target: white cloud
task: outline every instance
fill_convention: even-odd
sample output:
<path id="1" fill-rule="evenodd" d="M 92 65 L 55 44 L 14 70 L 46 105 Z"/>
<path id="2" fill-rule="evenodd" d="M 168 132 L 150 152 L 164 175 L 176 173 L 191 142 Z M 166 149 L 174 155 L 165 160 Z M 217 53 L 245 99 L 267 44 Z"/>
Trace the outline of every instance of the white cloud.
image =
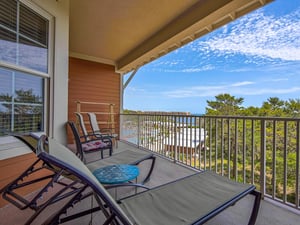
<path id="1" fill-rule="evenodd" d="M 221 56 L 228 55 L 242 54 L 247 56 L 263 58 L 278 59 L 292 61 L 300 61 L 300 8 L 296 11 L 288 15 L 277 18 L 273 16 L 265 16 L 262 9 L 256 13 L 251 14 L 240 19 L 231 25 L 228 25 L 221 29 L 221 33 L 212 36 L 212 38 L 206 41 L 199 41 L 198 51 L 203 51 L 203 49 L 208 49 Z"/>
<path id="2" fill-rule="evenodd" d="M 254 82 L 248 81 L 242 81 L 244 82 L 240 82 L 232 84 L 233 87 L 243 86 L 247 85 L 254 84 Z"/>
<path id="3" fill-rule="evenodd" d="M 269 81 L 274 82 L 278 82 L 287 81 L 290 79 L 286 78 L 280 78 L 276 79 L 272 79 Z"/>
<path id="4" fill-rule="evenodd" d="M 266 94 L 270 95 L 275 94 L 286 94 L 298 92 L 300 91 L 300 87 L 291 87 L 289 88 L 272 88 L 256 89 L 258 88 L 253 89 L 243 90 L 243 92 L 241 93 L 237 93 L 235 94 L 252 95 L 261 95 Z"/>
<path id="5" fill-rule="evenodd" d="M 188 68 L 184 66 L 178 67 L 172 67 L 172 65 L 169 61 L 167 64 L 165 64 L 159 63 L 154 65 L 151 69 L 152 72 L 158 72 L 175 73 L 189 73 L 205 71 L 213 70 L 215 68 L 214 66 L 209 64 L 207 65 L 202 66 L 200 65 L 197 67 L 188 67 Z M 163 67 L 163 65 L 171 65 L 171 66 Z M 146 68 L 145 70 L 147 70 Z M 182 68 L 183 67 L 185 68 Z"/>
<path id="6" fill-rule="evenodd" d="M 230 84 L 220 85 L 211 85 L 199 86 L 187 87 L 173 91 L 164 92 L 163 94 L 168 97 L 173 98 L 180 98 L 203 97 L 213 97 L 222 93 L 228 93 L 232 95 L 243 95 L 241 96 L 250 95 L 261 95 L 266 94 L 270 95 L 277 94 L 285 94 L 299 92 L 300 90 L 300 86 L 291 87 L 283 88 L 267 88 L 269 87 L 262 88 L 252 84 L 256 82 L 245 81 L 243 82 L 239 82 Z M 264 81 L 267 83 L 269 81 Z"/>
<path id="7" fill-rule="evenodd" d="M 164 72 L 193 73 L 220 69 L 227 72 L 240 72 L 271 69 L 271 67 L 266 68 L 267 65 L 272 66 L 277 66 L 282 63 L 298 63 L 300 59 L 300 8 L 296 9 L 292 13 L 280 16 L 267 15 L 264 8 L 245 16 L 205 36 L 198 40 L 194 41 L 171 53 L 166 55 L 152 63 L 150 70 L 153 72 Z M 230 65 L 235 65 L 240 62 L 237 68 Z"/>

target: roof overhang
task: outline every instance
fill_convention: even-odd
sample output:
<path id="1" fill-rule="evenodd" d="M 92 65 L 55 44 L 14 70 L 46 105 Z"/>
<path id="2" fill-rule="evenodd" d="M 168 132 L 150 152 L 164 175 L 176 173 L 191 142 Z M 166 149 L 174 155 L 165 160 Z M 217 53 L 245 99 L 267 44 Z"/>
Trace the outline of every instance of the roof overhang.
<path id="1" fill-rule="evenodd" d="M 192 0 L 188 1 L 176 0 L 154 0 L 150 1 L 138 0 L 123 1 L 113 0 L 91 0 L 87 1 L 77 0 L 72 0 L 70 3 L 70 56 L 103 63 L 114 65 L 117 72 L 124 74 L 133 70 L 194 40 L 274 0 Z"/>

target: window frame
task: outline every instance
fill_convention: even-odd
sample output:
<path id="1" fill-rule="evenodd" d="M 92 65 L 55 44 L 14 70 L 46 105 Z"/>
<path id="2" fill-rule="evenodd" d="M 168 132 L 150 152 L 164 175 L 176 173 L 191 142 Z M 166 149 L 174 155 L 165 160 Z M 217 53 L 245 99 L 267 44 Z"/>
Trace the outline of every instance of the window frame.
<path id="1" fill-rule="evenodd" d="M 50 79 L 53 78 L 54 64 L 54 17 L 46 11 L 41 8 L 31 1 L 27 0 L 17 0 L 39 15 L 49 21 L 48 32 L 48 47 L 47 51 L 48 55 L 47 60 L 47 73 L 28 68 L 18 65 L 0 60 L 0 67 L 7 69 L 16 71 L 26 73 L 40 77 L 45 78 L 43 83 L 44 87 L 44 100 L 43 105 L 44 103 L 43 112 L 43 127 L 45 132 L 49 130 L 49 123 L 48 119 L 50 115 L 49 113 L 50 99 L 50 94 L 51 84 Z"/>

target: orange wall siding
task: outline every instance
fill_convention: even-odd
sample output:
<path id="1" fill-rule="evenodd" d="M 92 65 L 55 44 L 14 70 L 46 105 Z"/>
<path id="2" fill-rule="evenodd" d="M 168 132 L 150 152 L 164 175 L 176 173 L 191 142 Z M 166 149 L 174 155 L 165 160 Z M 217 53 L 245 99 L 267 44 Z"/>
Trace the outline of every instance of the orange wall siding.
<path id="1" fill-rule="evenodd" d="M 76 110 L 76 105 L 75 101 L 79 100 L 83 102 L 90 102 L 105 103 L 114 104 L 114 112 L 118 114 L 114 118 L 116 123 L 115 124 L 117 134 L 119 131 L 119 122 L 120 102 L 120 89 L 121 75 L 115 72 L 114 66 L 73 58 L 69 58 L 69 87 L 68 116 L 69 120 L 75 121 L 75 117 L 74 113 Z M 91 106 L 83 105 L 82 107 L 82 111 L 86 111 L 97 112 L 101 111 L 108 110 L 108 107 L 102 108 L 98 105 Z M 108 115 L 102 116 L 97 115 L 98 121 L 108 121 Z M 70 141 L 70 132 L 68 132 L 69 136 L 69 143 Z M 106 126 L 104 125 L 101 127 L 106 128 Z"/>

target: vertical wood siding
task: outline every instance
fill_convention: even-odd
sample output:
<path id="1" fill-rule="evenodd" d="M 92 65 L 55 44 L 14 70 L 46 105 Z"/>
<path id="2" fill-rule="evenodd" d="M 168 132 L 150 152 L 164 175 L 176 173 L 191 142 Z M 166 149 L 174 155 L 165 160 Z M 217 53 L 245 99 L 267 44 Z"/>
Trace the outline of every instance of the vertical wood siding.
<path id="1" fill-rule="evenodd" d="M 114 112 L 117 113 L 114 118 L 115 120 L 116 133 L 119 133 L 119 123 L 120 101 L 120 87 L 121 75 L 115 72 L 115 68 L 114 66 L 73 58 L 69 58 L 69 78 L 68 115 L 68 119 L 75 121 L 75 117 L 74 113 L 76 110 L 76 105 L 75 101 L 105 103 L 114 104 Z M 102 108 L 98 105 L 92 106 L 82 105 L 82 111 L 98 112 L 107 110 L 108 113 L 108 107 Z M 108 121 L 108 115 L 102 115 L 104 116 L 97 115 L 97 119 L 100 121 Z M 70 143 L 72 139 L 71 136 L 71 132 L 68 132 L 68 142 Z M 101 125 L 100 127 L 106 128 L 106 125 Z M 83 116 L 87 119 L 86 115 Z M 90 129 L 89 127 L 86 128 Z"/>

